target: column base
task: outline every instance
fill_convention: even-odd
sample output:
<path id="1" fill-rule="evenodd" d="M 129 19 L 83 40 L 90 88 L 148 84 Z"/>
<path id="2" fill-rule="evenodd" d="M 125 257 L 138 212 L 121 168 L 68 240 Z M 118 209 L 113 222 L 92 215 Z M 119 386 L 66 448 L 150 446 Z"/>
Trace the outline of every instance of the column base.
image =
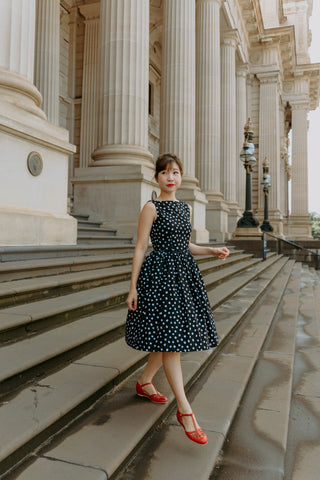
<path id="1" fill-rule="evenodd" d="M 120 145 L 107 145 L 100 147 L 94 151 L 92 155 L 93 161 L 92 166 L 98 166 L 96 167 L 106 166 L 135 165 L 153 166 L 153 156 L 145 147 L 137 145 Z"/>
<path id="2" fill-rule="evenodd" d="M 224 202 L 222 193 L 218 192 L 205 192 L 208 203 L 206 207 L 206 226 L 209 233 L 210 242 L 211 241 L 223 242 L 230 239 L 230 234 L 228 228 L 228 216 L 229 210 L 225 202 Z"/>
<path id="3" fill-rule="evenodd" d="M 286 238 L 289 240 L 297 240 L 312 239 L 312 226 L 310 218 L 308 215 L 302 216 L 290 215 L 287 222 L 286 231 Z"/>
<path id="4" fill-rule="evenodd" d="M 78 213 L 89 215 L 91 220 L 102 221 L 104 227 L 114 228 L 120 233 L 131 234 L 136 241 L 137 234 L 138 217 L 143 206 L 147 201 L 151 199 L 153 190 L 159 195 L 159 189 L 157 184 L 154 179 L 154 169 L 152 165 L 144 166 L 146 165 L 126 164 L 126 165 L 79 168 L 75 170 L 75 176 L 72 180 L 74 185 L 74 211 Z"/>
<path id="5" fill-rule="evenodd" d="M 75 245 L 77 242 L 77 220 L 67 214 L 59 214 L 34 211 L 26 209 L 10 208 L 0 207 L 0 222 L 1 226 L 0 233 L 0 246 L 38 246 L 61 245 Z"/>
<path id="6" fill-rule="evenodd" d="M 68 141 L 69 134 L 67 130 L 56 126 L 47 121 L 45 114 L 39 107 L 41 96 L 37 89 L 23 76 L 0 68 L 0 219 L 1 225 L 0 242 L 2 246 L 49 245 L 62 245 L 75 244 L 77 236 L 77 221 L 67 214 L 67 192 L 69 155 L 77 150 Z M 33 169 L 28 160 L 31 152 L 38 154 Z"/>
<path id="7" fill-rule="evenodd" d="M 192 208 L 192 227 L 191 241 L 195 243 L 209 243 L 209 232 L 206 228 L 206 207 L 208 203 L 206 196 L 200 189 L 197 185 L 197 181 L 195 178 L 184 176 L 182 185 L 177 192 L 177 198 L 188 203 Z"/>
<path id="8" fill-rule="evenodd" d="M 242 213 L 239 206 L 236 202 L 230 201 L 226 201 L 227 206 L 229 210 L 228 217 L 228 230 L 230 233 L 230 237 L 233 233 L 237 227 L 237 223 L 240 218 L 241 218 L 242 214 Z"/>

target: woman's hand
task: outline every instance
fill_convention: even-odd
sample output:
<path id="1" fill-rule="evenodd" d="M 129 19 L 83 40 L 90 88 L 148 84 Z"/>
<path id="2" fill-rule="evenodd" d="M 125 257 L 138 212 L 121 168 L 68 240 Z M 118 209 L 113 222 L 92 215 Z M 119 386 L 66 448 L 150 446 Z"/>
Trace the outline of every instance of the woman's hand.
<path id="1" fill-rule="evenodd" d="M 135 311 L 137 308 L 138 298 L 137 289 L 130 289 L 129 294 L 127 298 L 126 302 L 130 311 Z"/>
<path id="2" fill-rule="evenodd" d="M 230 251 L 225 247 L 221 247 L 223 248 L 211 248 L 212 254 L 213 255 L 219 258 L 224 261 L 230 253 Z"/>

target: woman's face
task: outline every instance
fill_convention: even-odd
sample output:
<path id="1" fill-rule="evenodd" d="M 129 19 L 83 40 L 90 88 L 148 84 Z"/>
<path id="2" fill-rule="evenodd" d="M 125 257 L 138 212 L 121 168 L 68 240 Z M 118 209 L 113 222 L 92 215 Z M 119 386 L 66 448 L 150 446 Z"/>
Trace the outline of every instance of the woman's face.
<path id="1" fill-rule="evenodd" d="M 160 171 L 156 180 L 158 183 L 161 190 L 167 193 L 174 192 L 180 187 L 182 179 L 180 170 L 176 162 L 172 162 L 167 165 L 165 170 Z"/>

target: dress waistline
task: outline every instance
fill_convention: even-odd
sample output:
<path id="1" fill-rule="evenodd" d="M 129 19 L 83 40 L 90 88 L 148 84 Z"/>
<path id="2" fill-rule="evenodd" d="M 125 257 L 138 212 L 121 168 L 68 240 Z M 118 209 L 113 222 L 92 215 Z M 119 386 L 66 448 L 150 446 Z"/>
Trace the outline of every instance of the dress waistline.
<path id="1" fill-rule="evenodd" d="M 191 253 L 189 249 L 181 250 L 158 250 L 154 249 L 151 253 L 159 253 L 163 255 L 169 255 L 182 254 Z"/>

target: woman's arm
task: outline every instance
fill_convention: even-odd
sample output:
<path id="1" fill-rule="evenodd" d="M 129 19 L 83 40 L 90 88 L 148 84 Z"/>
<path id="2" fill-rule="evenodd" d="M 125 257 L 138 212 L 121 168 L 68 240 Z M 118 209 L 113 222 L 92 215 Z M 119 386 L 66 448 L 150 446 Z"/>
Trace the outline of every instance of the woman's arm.
<path id="1" fill-rule="evenodd" d="M 137 282 L 143 261 L 147 251 L 149 243 L 149 237 L 152 224 L 156 217 L 156 212 L 154 204 L 150 202 L 147 202 L 140 213 L 138 225 L 137 240 L 132 263 L 132 267 L 130 287 L 129 294 L 126 302 L 128 306 L 129 310 L 137 310 Z"/>
<path id="2" fill-rule="evenodd" d="M 190 252 L 194 255 L 212 255 L 222 259 L 223 261 L 228 256 L 230 252 L 229 251 L 226 247 L 219 248 L 209 247 L 202 247 L 189 242 L 189 248 Z M 190 214 L 190 221 L 191 223 L 192 215 L 192 208 L 189 204 Z"/>

